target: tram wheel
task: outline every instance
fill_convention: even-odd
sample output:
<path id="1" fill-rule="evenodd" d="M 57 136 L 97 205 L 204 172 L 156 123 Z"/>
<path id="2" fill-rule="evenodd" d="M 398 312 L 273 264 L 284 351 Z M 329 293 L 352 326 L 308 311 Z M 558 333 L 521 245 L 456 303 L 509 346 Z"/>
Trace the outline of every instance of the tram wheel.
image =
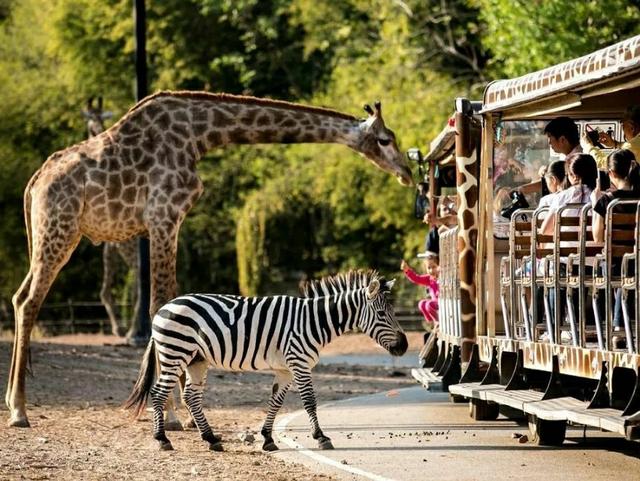
<path id="1" fill-rule="evenodd" d="M 477 399 L 471 399 L 469 404 L 470 410 L 470 415 L 473 419 L 478 421 L 489 420 L 496 420 L 499 415 L 499 405 L 495 403 L 485 401 Z"/>
<path id="2" fill-rule="evenodd" d="M 530 414 L 528 423 L 533 442 L 541 446 L 561 446 L 564 441 L 566 433 L 566 421 L 552 421 L 540 419 Z"/>
<path id="3" fill-rule="evenodd" d="M 449 393 L 449 401 L 453 403 L 462 403 L 466 402 L 467 399 L 463 396 Z"/>

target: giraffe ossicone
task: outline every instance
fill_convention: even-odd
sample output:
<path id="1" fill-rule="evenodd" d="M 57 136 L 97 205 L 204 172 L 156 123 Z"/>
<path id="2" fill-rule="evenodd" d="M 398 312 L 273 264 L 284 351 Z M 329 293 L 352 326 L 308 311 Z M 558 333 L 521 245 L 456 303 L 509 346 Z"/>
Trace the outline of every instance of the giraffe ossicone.
<path id="1" fill-rule="evenodd" d="M 9 426 L 29 426 L 26 412 L 25 375 L 32 328 L 42 303 L 57 275 L 84 236 L 95 242 L 120 242 L 142 235 L 150 238 L 151 295 L 150 314 L 155 314 L 159 307 L 176 296 L 176 257 L 178 233 L 183 220 L 204 189 L 195 169 L 198 161 L 209 149 L 230 144 L 287 143 L 341 143 L 357 151 L 383 170 L 397 177 L 403 185 L 412 185 L 411 171 L 397 145 L 394 133 L 385 126 L 379 103 L 365 120 L 332 110 L 280 101 L 202 92 L 159 92 L 140 101 L 110 128 L 78 144 L 53 154 L 30 179 L 24 194 L 25 221 L 28 235 L 30 270 L 13 298 L 16 324 L 13 353 L 5 401 L 10 410 Z"/>

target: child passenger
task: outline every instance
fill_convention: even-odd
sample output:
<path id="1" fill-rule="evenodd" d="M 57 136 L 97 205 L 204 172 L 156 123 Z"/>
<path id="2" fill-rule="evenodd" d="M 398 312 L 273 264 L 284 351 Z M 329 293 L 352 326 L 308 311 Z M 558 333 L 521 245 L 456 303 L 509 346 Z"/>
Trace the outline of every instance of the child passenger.
<path id="1" fill-rule="evenodd" d="M 550 235 L 554 233 L 557 212 L 560 208 L 570 204 L 585 204 L 589 201 L 591 193 L 595 188 L 599 174 L 595 160 L 592 156 L 585 154 L 574 154 L 567 157 L 565 166 L 566 178 L 569 184 L 567 188 L 554 194 L 549 206 L 550 210 L 540 229 L 542 234 Z"/>
<path id="2" fill-rule="evenodd" d="M 402 259 L 401 268 L 408 280 L 417 285 L 425 286 L 426 287 L 429 298 L 420 300 L 418 304 L 419 309 L 423 315 L 427 324 L 432 327 L 436 326 L 438 322 L 438 302 L 439 288 L 438 283 L 439 267 L 438 256 L 432 252 L 427 252 L 424 259 L 425 274 L 417 274 L 406 261 Z"/>

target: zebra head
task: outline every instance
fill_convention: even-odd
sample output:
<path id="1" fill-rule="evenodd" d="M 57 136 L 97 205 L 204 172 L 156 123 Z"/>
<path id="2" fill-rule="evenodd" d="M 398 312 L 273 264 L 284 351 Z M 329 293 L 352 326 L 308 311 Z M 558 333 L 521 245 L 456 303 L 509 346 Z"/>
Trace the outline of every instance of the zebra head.
<path id="1" fill-rule="evenodd" d="M 406 336 L 402 330 L 395 317 L 393 306 L 391 302 L 391 290 L 396 280 L 387 281 L 383 278 L 373 277 L 366 288 L 366 294 L 365 307 L 359 322 L 357 326 L 391 354 L 395 356 L 401 356 L 406 352 L 408 345 Z"/>

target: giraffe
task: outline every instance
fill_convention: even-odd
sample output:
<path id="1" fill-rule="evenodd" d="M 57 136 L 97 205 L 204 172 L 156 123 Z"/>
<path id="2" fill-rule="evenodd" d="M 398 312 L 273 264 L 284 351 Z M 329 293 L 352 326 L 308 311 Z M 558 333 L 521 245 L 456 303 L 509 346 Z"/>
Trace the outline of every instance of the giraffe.
<path id="1" fill-rule="evenodd" d="M 135 281 L 131 297 L 135 305 L 129 329 L 126 334 L 127 339 L 131 339 L 138 331 L 138 308 L 137 295 L 139 278 L 138 273 L 138 240 L 134 238 L 119 243 L 105 242 L 103 248 L 103 274 L 100 298 L 109 318 L 112 334 L 117 335 L 125 334 L 118 323 L 116 312 L 117 308 L 112 293 L 115 272 L 119 259 L 123 260 L 129 271 L 135 273 Z M 98 135 L 105 130 L 104 120 L 111 118 L 111 113 L 103 111 L 103 102 L 102 97 L 98 97 L 97 107 L 93 105 L 93 96 L 88 100 L 86 110 L 82 111 L 87 125 L 88 137 L 90 138 Z"/>
<path id="2" fill-rule="evenodd" d="M 26 409 L 25 374 L 29 354 L 30 334 L 41 305 L 53 281 L 84 235 L 94 242 L 121 242 L 139 235 L 149 236 L 150 242 L 151 296 L 150 311 L 151 316 L 165 303 L 176 296 L 176 254 L 179 229 L 186 215 L 204 191 L 196 170 L 196 163 L 209 149 L 231 144 L 284 143 L 341 143 L 363 155 L 383 170 L 396 176 L 403 185 L 412 185 L 411 171 L 397 145 L 394 133 L 385 126 L 379 101 L 374 108 L 364 106 L 369 118 L 361 119 L 332 110 L 267 99 L 202 92 L 181 92 L 161 91 L 140 101 L 110 128 L 92 138 L 51 155 L 29 181 L 24 193 L 24 207 L 29 249 L 30 266 L 27 275 L 12 299 L 15 313 L 15 338 L 6 401 L 10 411 L 9 426 L 29 427 Z"/>

